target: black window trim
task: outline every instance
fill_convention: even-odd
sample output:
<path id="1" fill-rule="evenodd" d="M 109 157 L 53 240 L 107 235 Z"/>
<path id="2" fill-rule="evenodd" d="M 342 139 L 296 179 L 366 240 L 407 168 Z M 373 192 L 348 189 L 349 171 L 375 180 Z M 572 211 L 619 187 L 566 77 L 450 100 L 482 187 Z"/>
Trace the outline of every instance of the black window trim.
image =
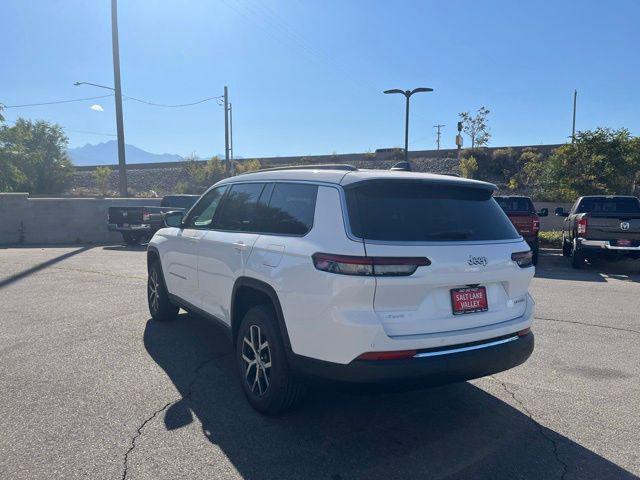
<path id="1" fill-rule="evenodd" d="M 201 230 L 210 230 L 210 227 L 206 226 L 187 226 L 186 224 L 189 219 L 191 213 L 196 207 L 204 198 L 207 194 L 213 190 L 220 188 L 225 188 L 221 198 L 219 204 L 214 213 L 211 224 L 213 223 L 220 210 L 220 208 L 224 201 L 229 190 L 227 183 L 222 185 L 215 185 L 211 187 L 202 194 L 200 198 L 196 201 L 188 211 L 184 212 L 183 221 L 184 229 Z"/>

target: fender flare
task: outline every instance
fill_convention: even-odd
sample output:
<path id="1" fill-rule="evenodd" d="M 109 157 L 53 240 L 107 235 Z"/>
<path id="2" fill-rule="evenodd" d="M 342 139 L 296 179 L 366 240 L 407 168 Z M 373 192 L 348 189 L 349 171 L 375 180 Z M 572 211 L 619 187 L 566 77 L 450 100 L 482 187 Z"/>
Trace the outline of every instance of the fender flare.
<path id="1" fill-rule="evenodd" d="M 275 312 L 278 325 L 288 358 L 292 358 L 293 352 L 290 341 L 281 305 L 277 293 L 269 284 L 251 277 L 240 276 L 236 280 L 232 290 L 230 310 L 232 333 L 234 337 L 239 327 L 239 320 L 234 320 L 234 307 L 237 291 L 241 287 L 248 287 L 259 291 L 267 295 L 270 299 L 274 307 Z"/>

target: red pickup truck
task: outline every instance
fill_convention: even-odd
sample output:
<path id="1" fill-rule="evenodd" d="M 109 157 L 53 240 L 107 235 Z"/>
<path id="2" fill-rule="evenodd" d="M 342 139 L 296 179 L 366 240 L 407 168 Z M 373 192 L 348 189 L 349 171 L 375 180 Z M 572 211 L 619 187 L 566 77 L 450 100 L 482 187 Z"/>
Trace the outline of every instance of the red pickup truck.
<path id="1" fill-rule="evenodd" d="M 538 260 L 539 243 L 540 217 L 548 216 L 548 208 L 543 208 L 537 213 L 531 199 L 525 196 L 495 196 L 494 198 L 507 215 L 518 231 L 529 245 L 533 254 L 533 264 L 536 265 Z"/>

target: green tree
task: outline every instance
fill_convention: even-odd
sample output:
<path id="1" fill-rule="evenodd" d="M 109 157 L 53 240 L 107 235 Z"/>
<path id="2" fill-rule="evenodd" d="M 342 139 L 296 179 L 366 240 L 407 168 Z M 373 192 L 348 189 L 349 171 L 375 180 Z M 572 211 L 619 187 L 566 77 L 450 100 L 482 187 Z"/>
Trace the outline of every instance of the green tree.
<path id="1" fill-rule="evenodd" d="M 471 148 L 473 151 L 476 147 L 487 146 L 491 136 L 488 125 L 488 117 L 490 110 L 483 106 L 477 110 L 476 115 L 472 115 L 468 112 L 462 112 L 459 114 L 459 118 L 462 123 L 464 133 L 470 138 L 471 144 Z"/>
<path id="2" fill-rule="evenodd" d="M 103 166 L 98 166 L 92 173 L 93 178 L 100 192 L 103 196 L 107 196 L 109 189 L 109 180 L 113 171 L 109 167 Z"/>
<path id="3" fill-rule="evenodd" d="M 628 194 L 635 191 L 640 173 L 640 141 L 636 138 L 632 137 L 627 129 L 614 130 L 606 128 L 599 128 L 594 130 L 577 132 L 574 143 L 564 145 L 555 150 L 540 166 L 539 176 L 535 182 L 535 190 L 538 197 L 569 201 L 580 195 L 597 194 Z"/>
<path id="4" fill-rule="evenodd" d="M 73 165 L 66 154 L 66 148 L 68 141 L 61 126 L 43 120 L 33 121 L 19 118 L 13 126 L 0 126 L 0 154 L 3 158 L 0 162 L 1 168 L 10 165 L 8 170 L 10 174 L 4 181 L 8 178 L 13 183 L 8 187 L 13 190 L 21 190 L 33 193 L 60 193 L 65 189 L 73 174 Z M 11 180 L 11 172 L 15 168 L 20 173 Z"/>
<path id="5" fill-rule="evenodd" d="M 461 158 L 460 163 L 460 170 L 463 177 L 468 178 L 473 178 L 478 170 L 478 164 L 474 156 L 467 157 Z"/>

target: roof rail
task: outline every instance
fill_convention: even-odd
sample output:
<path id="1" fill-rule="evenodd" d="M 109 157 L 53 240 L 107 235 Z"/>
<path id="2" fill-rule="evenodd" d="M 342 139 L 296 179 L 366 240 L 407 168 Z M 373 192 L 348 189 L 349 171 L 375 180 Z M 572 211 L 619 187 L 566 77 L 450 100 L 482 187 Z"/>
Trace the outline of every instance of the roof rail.
<path id="1" fill-rule="evenodd" d="M 352 171 L 356 171 L 359 169 L 353 165 L 343 164 L 320 164 L 316 165 L 293 165 L 278 167 L 274 167 L 256 170 L 242 173 L 242 174 L 249 173 L 264 172 L 286 170 L 335 170 Z"/>

